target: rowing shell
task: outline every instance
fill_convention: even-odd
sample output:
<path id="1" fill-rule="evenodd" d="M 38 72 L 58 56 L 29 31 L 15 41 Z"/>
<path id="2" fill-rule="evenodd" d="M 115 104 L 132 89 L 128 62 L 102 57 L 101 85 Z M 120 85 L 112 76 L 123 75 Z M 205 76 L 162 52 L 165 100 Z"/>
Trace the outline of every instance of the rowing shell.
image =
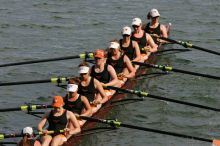
<path id="1" fill-rule="evenodd" d="M 113 92 L 106 91 L 106 93 L 108 96 L 109 100 L 104 104 L 102 106 L 100 105 L 96 107 L 92 107 L 93 115 L 92 117 L 97 118 L 99 118 L 104 119 L 112 109 L 114 107 L 109 103 L 113 100 L 120 100 L 124 98 L 125 98 L 125 94 L 120 94 Z M 73 146 L 78 144 L 82 138 L 82 136 L 75 136 L 73 135 L 72 137 L 68 139 L 68 141 L 63 145 L 66 146 Z M 96 123 L 92 122 L 80 121 L 81 130 L 91 129 L 96 127 Z M 136 80 L 128 80 L 124 83 L 123 83 L 121 88 L 128 89 L 132 89 L 134 88 L 136 84 Z M 141 62 L 154 63 L 156 62 L 156 56 L 151 54 L 147 60 L 145 61 L 142 59 L 146 57 L 144 56 L 142 56 L 142 58 Z M 137 70 L 136 75 L 140 75 L 145 73 L 149 71 L 141 67 Z M 170 29 L 170 24 L 169 24 L 167 26 L 166 24 L 167 31 L 169 35 Z M 159 45 L 158 50 L 162 50 L 163 49 L 163 45 Z"/>

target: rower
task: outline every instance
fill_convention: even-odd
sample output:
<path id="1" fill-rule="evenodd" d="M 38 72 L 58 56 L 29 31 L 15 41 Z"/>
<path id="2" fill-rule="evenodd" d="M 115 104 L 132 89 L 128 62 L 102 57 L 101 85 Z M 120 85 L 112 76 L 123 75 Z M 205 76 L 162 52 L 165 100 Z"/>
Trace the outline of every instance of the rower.
<path id="1" fill-rule="evenodd" d="M 168 37 L 167 30 L 165 26 L 159 23 L 160 14 L 159 13 L 157 9 L 151 9 L 147 16 L 148 19 L 152 19 L 150 20 L 152 21 L 147 24 L 146 24 L 145 28 L 143 25 L 143 27 L 146 33 L 152 34 L 162 37 L 166 38 Z M 155 40 L 158 44 L 159 43 L 155 37 L 154 42 Z M 162 40 L 159 41 L 162 42 Z"/>
<path id="2" fill-rule="evenodd" d="M 123 26 L 122 33 L 123 39 L 120 39 L 120 46 L 121 50 L 126 54 L 131 61 L 137 61 L 137 62 L 141 60 L 140 48 L 139 47 L 138 43 L 135 41 L 131 40 L 131 28 L 127 26 L 125 26 L 124 28 Z"/>
<path id="3" fill-rule="evenodd" d="M 88 98 L 89 102 L 94 105 L 96 106 L 100 106 L 101 108 L 101 104 L 105 103 L 108 99 L 107 95 L 105 93 L 102 85 L 98 80 L 93 77 L 90 76 L 90 70 L 89 65 L 85 62 L 84 62 L 79 65 L 79 73 L 81 78 L 81 82 L 79 83 L 78 92 L 80 94 Z M 100 96 L 97 96 L 95 95 L 99 93 Z M 92 112 L 94 112 L 93 110 Z"/>
<path id="4" fill-rule="evenodd" d="M 139 44 L 139 46 L 142 56 L 144 60 L 148 60 L 147 59 L 151 52 L 156 52 L 157 50 L 158 45 L 156 44 L 155 43 L 151 36 L 142 29 L 142 22 L 140 18 L 134 18 L 132 22 L 132 26 L 134 30 L 132 33 L 132 35 L 131 39 L 135 41 Z"/>
<path id="5" fill-rule="evenodd" d="M 112 66 L 106 63 L 106 58 L 105 51 L 103 50 L 97 49 L 94 54 L 95 60 L 95 65 L 92 66 L 90 75 L 95 78 L 100 82 L 102 86 L 114 86 L 118 84 L 119 83 L 118 80 L 115 70 Z"/>
<path id="6" fill-rule="evenodd" d="M 67 93 L 65 97 L 64 98 L 64 103 L 65 103 L 64 107 L 65 109 L 70 111 L 74 113 L 76 116 L 77 118 L 80 114 L 80 116 L 91 116 L 92 112 L 92 110 L 89 102 L 87 98 L 87 97 L 81 95 L 77 93 L 78 89 L 78 86 L 79 80 L 75 79 L 69 79 L 69 81 L 67 85 Z M 83 125 L 85 121 L 86 120 L 78 120 L 80 125 Z M 71 123 L 70 126 L 72 126 Z"/>
<path id="7" fill-rule="evenodd" d="M 124 83 L 127 79 L 132 78 L 135 76 L 135 72 L 136 72 L 135 68 L 133 67 L 131 62 L 129 58 L 120 50 L 120 46 L 118 42 L 117 41 L 113 41 L 111 42 L 110 43 L 110 47 L 109 45 L 110 53 L 111 53 L 109 57 L 108 55 L 107 63 L 113 66 L 117 74 L 118 78 L 118 79 L 122 81 L 121 83 Z"/>
<path id="8" fill-rule="evenodd" d="M 38 130 L 44 134 L 42 137 L 42 146 L 50 146 L 48 145 L 55 146 L 59 146 L 64 144 L 67 140 L 72 135 L 79 133 L 81 130 L 80 131 L 80 126 L 74 114 L 71 112 L 63 108 L 64 104 L 63 97 L 59 96 L 54 96 L 53 99 L 52 105 L 53 109 L 49 112 L 46 113 L 42 118 L 38 125 Z M 48 130 L 43 130 L 43 128 L 46 124 L 47 121 L 49 125 L 50 126 L 46 129 Z M 48 131 L 55 131 L 55 133 L 51 135 L 47 135 Z M 72 129 L 67 128 L 69 124 L 70 122 L 72 125 Z M 59 130 L 64 130 L 64 133 L 56 133 L 57 131 L 61 131 Z"/>
<path id="9" fill-rule="evenodd" d="M 23 127 L 22 134 L 23 138 L 22 139 L 17 145 L 18 146 L 41 146 L 41 144 L 38 140 L 34 139 L 34 136 L 32 127 L 25 127 L 24 129 Z"/>

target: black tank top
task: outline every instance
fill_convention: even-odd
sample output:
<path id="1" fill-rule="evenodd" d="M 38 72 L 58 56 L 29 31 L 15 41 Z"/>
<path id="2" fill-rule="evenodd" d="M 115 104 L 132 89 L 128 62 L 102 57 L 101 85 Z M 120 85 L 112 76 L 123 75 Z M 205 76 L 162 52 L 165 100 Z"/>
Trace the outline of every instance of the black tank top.
<path id="1" fill-rule="evenodd" d="M 99 81 L 103 83 L 108 83 L 110 80 L 110 75 L 108 71 L 108 64 L 105 64 L 104 69 L 102 72 L 98 73 L 95 72 L 95 66 L 92 66 L 91 72 L 90 75 L 95 78 Z"/>
<path id="2" fill-rule="evenodd" d="M 132 44 L 132 40 L 130 40 L 130 43 L 128 47 L 123 47 L 122 44 L 122 39 L 120 39 L 120 46 L 123 51 L 124 51 L 125 55 L 127 55 L 130 60 L 133 60 L 135 57 L 135 49 L 134 49 Z"/>
<path id="3" fill-rule="evenodd" d="M 137 42 L 139 46 L 141 54 L 142 53 L 147 53 L 143 50 L 141 49 L 144 48 L 147 44 L 146 33 L 144 33 L 144 35 L 140 38 L 136 38 L 133 34 L 132 32 L 131 40 L 133 40 Z"/>
<path id="4" fill-rule="evenodd" d="M 89 101 L 90 102 L 94 101 L 94 99 L 96 91 L 94 84 L 94 79 L 95 78 L 91 77 L 90 82 L 88 86 L 82 86 L 80 82 L 78 89 L 78 93 L 86 97 L 87 97 L 87 98 Z"/>
<path id="5" fill-rule="evenodd" d="M 160 24 L 155 28 L 151 28 L 150 25 L 150 23 L 148 23 L 145 28 L 146 29 L 144 29 L 146 33 L 152 34 L 156 34 L 160 36 L 161 34 L 160 28 Z"/>
<path id="6" fill-rule="evenodd" d="M 108 58 L 107 61 L 108 64 L 112 65 L 116 72 L 118 74 L 122 72 L 124 68 L 124 54 L 122 55 L 121 56 L 118 60 L 113 60 L 112 57 Z"/>
<path id="7" fill-rule="evenodd" d="M 76 101 L 69 101 L 68 98 L 69 100 L 68 94 L 67 94 L 64 100 L 65 104 L 64 107 L 65 109 L 74 113 L 76 113 L 80 115 L 82 110 L 84 106 L 84 105 L 81 99 L 81 95 L 80 94 Z"/>
<path id="8" fill-rule="evenodd" d="M 67 117 L 66 113 L 67 115 L 67 110 L 65 110 L 65 112 L 60 116 L 54 116 L 53 114 L 53 110 L 52 110 L 49 115 L 47 119 L 49 124 L 48 130 L 58 131 L 60 130 L 64 130 L 62 129 L 66 128 L 67 123 L 68 123 Z"/>
<path id="9" fill-rule="evenodd" d="M 160 24 L 155 28 L 151 28 L 150 25 L 150 23 L 148 23 L 145 28 L 146 29 L 144 29 L 146 33 L 153 34 L 157 34 L 159 37 L 161 34 L 160 28 Z M 153 38 L 154 42 L 158 44 L 157 40 L 154 36 Z"/>

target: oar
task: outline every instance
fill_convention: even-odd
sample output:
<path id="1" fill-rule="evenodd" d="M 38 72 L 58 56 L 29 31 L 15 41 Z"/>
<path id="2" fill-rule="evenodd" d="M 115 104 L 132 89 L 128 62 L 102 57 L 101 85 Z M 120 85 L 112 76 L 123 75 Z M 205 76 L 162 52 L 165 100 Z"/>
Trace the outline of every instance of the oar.
<path id="1" fill-rule="evenodd" d="M 159 130 L 150 128 L 143 127 L 127 124 L 120 122 L 117 120 L 98 119 L 97 118 L 82 116 L 80 116 L 80 118 L 88 121 L 102 123 L 110 125 L 114 127 L 125 127 L 127 128 L 140 130 L 145 131 L 157 133 L 166 135 L 170 135 L 172 136 L 184 138 L 197 140 L 201 141 L 208 142 L 215 144 L 218 142 L 220 142 L 220 140 L 218 140 L 214 139 L 214 140 L 206 138 L 197 137 L 195 136 L 191 136 L 183 134 L 177 133 L 166 131 Z M 216 145 L 216 146 L 220 146 L 220 145 Z"/>
<path id="2" fill-rule="evenodd" d="M 52 106 L 50 105 L 21 105 L 23 106 L 12 108 L 8 108 L 0 109 L 0 112 L 4 112 L 17 111 L 33 111 L 37 109 L 41 109 L 52 108 Z"/>
<path id="3" fill-rule="evenodd" d="M 6 138 L 23 137 L 24 136 L 20 133 L 16 133 L 10 134 L 1 133 L 3 134 L 0 134 L 0 140 L 4 140 Z M 60 130 L 58 131 L 48 131 L 47 134 L 48 134 L 51 135 L 49 134 L 60 133 L 64 133 L 64 130 Z M 37 135 L 41 135 L 45 133 L 42 132 L 38 132 L 34 133 L 35 137 Z"/>
<path id="4" fill-rule="evenodd" d="M 181 41 L 174 40 L 169 38 L 160 37 L 153 35 L 152 36 L 166 41 L 181 45 L 185 47 L 186 48 L 192 48 L 202 51 L 217 55 L 220 55 L 220 52 L 218 52 L 204 48 L 194 45 L 192 43 Z"/>
<path id="5" fill-rule="evenodd" d="M 190 71 L 183 70 L 174 68 L 170 66 L 160 65 L 145 63 L 137 62 L 133 61 L 132 63 L 137 65 L 149 67 L 159 69 L 163 71 L 170 71 L 182 73 L 196 76 L 204 77 L 214 79 L 220 80 L 220 77 L 206 74 L 198 73 Z"/>
<path id="6" fill-rule="evenodd" d="M 0 86 L 8 86 L 15 85 L 30 84 L 45 83 L 50 83 L 50 82 L 55 84 L 64 83 L 70 79 L 68 78 L 74 78 L 72 77 L 54 77 L 54 78 L 42 80 L 38 80 L 26 81 L 10 82 L 1 83 L 0 81 Z"/>
<path id="7" fill-rule="evenodd" d="M 146 92 L 135 90 L 128 89 L 124 89 L 116 87 L 111 86 L 107 86 L 106 88 L 119 91 L 126 93 L 134 94 L 139 96 L 142 97 L 147 97 L 161 100 L 166 101 L 172 102 L 176 103 L 190 106 L 195 107 L 201 108 L 214 111 L 218 111 L 219 113 L 220 109 L 206 106 L 198 104 L 182 101 L 173 99 L 160 96 L 150 94 Z M 130 100 L 134 100 L 134 99 L 130 99 L 126 100 L 127 99 L 123 100 L 119 100 L 114 102 L 126 101 Z M 139 99 L 135 99 L 136 100 L 143 100 L 143 98 Z"/>
<path id="8" fill-rule="evenodd" d="M 64 60 L 75 59 L 79 58 L 83 59 L 88 58 L 93 58 L 93 53 L 81 53 L 81 54 L 73 56 L 62 57 L 56 58 L 43 59 L 35 60 L 21 62 L 9 63 L 5 64 L 1 64 L 0 67 L 16 66 L 18 65 L 31 64 L 46 62 L 50 62 L 55 61 Z"/>

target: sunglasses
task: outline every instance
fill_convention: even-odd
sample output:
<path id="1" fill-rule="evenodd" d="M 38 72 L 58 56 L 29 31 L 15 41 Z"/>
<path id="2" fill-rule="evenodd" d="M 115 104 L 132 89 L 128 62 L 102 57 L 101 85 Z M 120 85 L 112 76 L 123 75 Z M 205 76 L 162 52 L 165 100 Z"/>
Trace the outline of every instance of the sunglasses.
<path id="1" fill-rule="evenodd" d="M 138 28 L 140 26 L 135 25 L 131 26 L 134 28 Z"/>
<path id="2" fill-rule="evenodd" d="M 95 60 L 100 60 L 102 58 L 95 57 Z"/>
<path id="3" fill-rule="evenodd" d="M 123 37 L 129 37 L 131 35 L 125 34 L 124 33 Z"/>

